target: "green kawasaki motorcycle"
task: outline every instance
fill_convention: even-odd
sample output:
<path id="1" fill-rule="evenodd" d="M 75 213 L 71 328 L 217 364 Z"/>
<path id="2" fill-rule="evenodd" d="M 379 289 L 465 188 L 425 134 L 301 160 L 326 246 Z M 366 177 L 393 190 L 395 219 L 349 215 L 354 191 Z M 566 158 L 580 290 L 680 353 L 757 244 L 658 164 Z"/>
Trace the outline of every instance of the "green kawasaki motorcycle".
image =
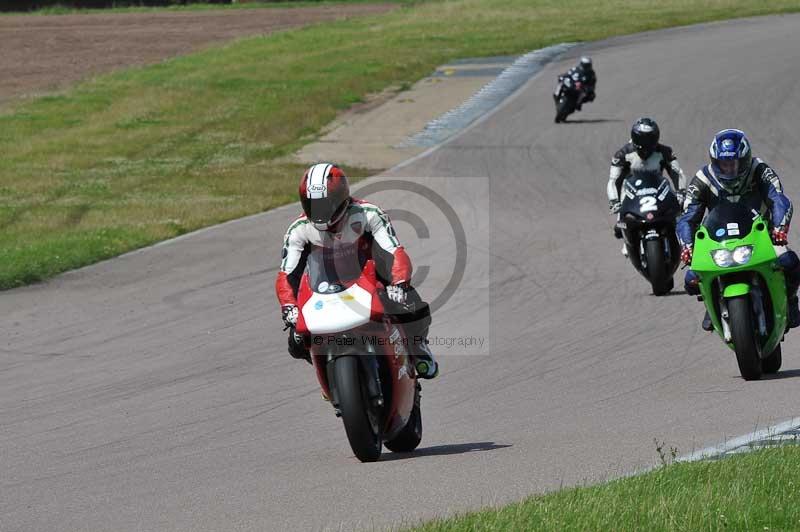
<path id="1" fill-rule="evenodd" d="M 758 212 L 743 205 L 724 202 L 710 211 L 695 234 L 694 250 L 691 268 L 699 276 L 701 296 L 697 298 L 704 302 L 715 329 L 729 347 L 734 350 L 742 378 L 746 380 L 757 380 L 765 373 L 776 373 L 780 368 L 782 361 L 781 344 L 787 325 L 787 296 L 784 274 L 778 264 L 778 258 L 770 237 L 768 225 Z"/>

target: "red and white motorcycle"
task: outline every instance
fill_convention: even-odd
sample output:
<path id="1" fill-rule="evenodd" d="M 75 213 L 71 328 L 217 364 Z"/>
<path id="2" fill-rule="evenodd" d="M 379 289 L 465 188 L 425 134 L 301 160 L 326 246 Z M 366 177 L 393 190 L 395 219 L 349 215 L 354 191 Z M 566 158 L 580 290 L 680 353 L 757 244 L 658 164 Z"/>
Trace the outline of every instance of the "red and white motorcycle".
<path id="1" fill-rule="evenodd" d="M 383 445 L 394 452 L 410 452 L 419 445 L 422 435 L 422 422 L 420 408 L 420 388 L 409 352 L 409 343 L 401 323 L 385 314 L 382 299 L 383 287 L 377 279 L 374 260 L 362 258 L 355 245 L 344 245 L 332 248 L 316 248 L 310 252 L 298 292 L 299 316 L 295 333 L 302 335 L 309 350 L 323 394 L 333 404 L 336 415 L 342 418 L 350 445 L 357 458 L 364 462 L 380 459 Z"/>

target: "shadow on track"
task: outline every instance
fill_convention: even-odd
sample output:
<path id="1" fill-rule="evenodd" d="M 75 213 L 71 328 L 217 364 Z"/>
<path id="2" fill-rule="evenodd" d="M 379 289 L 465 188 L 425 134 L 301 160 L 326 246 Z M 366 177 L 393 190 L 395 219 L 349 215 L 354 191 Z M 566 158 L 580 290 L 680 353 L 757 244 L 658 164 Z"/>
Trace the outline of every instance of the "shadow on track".
<path id="1" fill-rule="evenodd" d="M 419 448 L 413 452 L 405 453 L 396 453 L 384 454 L 380 461 L 382 462 L 386 461 L 408 459 L 424 456 L 442 456 L 468 453 L 473 452 L 489 451 L 511 447 L 511 444 L 497 444 L 494 442 L 475 442 L 473 443 L 466 443 L 446 445 L 441 445 L 423 448 Z"/>
<path id="2" fill-rule="evenodd" d="M 660 296 L 655 296 L 651 293 L 650 296 L 655 297 L 664 297 L 679 296 L 683 296 L 687 295 L 687 294 L 685 290 L 674 290 Z"/>
<path id="3" fill-rule="evenodd" d="M 566 124 L 582 124 L 603 123 L 607 123 L 624 122 L 624 120 L 618 119 L 612 119 L 600 118 L 598 119 L 578 119 L 570 120 L 568 119 L 561 123 Z"/>
<path id="4" fill-rule="evenodd" d="M 800 377 L 800 369 L 790 369 L 788 370 L 780 371 L 775 374 L 764 374 L 760 380 L 776 380 Z"/>

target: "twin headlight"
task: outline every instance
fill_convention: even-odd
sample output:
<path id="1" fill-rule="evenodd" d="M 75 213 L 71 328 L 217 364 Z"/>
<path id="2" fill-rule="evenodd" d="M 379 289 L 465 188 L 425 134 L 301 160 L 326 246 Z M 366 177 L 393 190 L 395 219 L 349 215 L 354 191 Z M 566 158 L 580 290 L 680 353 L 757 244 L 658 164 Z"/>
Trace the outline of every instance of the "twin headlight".
<path id="1" fill-rule="evenodd" d="M 722 249 L 718 249 L 711 252 L 712 259 L 718 267 L 728 267 L 745 265 L 749 262 L 752 256 L 753 246 L 747 245 L 737 247 L 733 250 Z"/>

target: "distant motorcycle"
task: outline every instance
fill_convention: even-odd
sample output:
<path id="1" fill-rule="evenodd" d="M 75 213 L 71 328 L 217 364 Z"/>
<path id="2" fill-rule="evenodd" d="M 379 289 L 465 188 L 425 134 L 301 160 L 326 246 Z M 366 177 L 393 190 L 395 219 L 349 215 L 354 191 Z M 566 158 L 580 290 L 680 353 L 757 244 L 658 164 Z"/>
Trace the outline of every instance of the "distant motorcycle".
<path id="1" fill-rule="evenodd" d="M 769 234 L 769 226 L 759 213 L 740 204 L 723 202 L 708 213 L 695 234 L 695 242 L 691 268 L 699 277 L 700 298 L 705 304 L 714 328 L 726 344 L 735 352 L 741 376 L 746 380 L 757 380 L 765 373 L 776 373 L 782 365 L 781 342 L 787 327 L 787 299 L 785 277 Z"/>
<path id="2" fill-rule="evenodd" d="M 553 94 L 555 103 L 556 110 L 555 123 L 564 122 L 569 115 L 575 112 L 579 102 L 587 95 L 583 83 L 578 73 L 572 76 L 564 76 L 560 77 Z"/>
<path id="3" fill-rule="evenodd" d="M 623 183 L 623 198 L 621 204 L 619 227 L 622 231 L 629 259 L 638 272 L 650 282 L 654 296 L 666 295 L 674 286 L 673 275 L 679 265 L 680 249 L 676 234 L 676 219 L 680 212 L 680 206 L 676 195 L 669 181 L 658 172 L 646 171 L 635 171 Z"/>
<path id="4" fill-rule="evenodd" d="M 381 285 L 376 278 L 375 263 L 371 260 L 363 260 L 355 246 L 340 246 L 332 249 L 317 247 L 308 255 L 306 271 L 301 279 L 298 295 L 299 316 L 295 332 L 306 340 L 323 394 L 333 405 L 336 415 L 342 418 L 349 443 L 356 457 L 363 462 L 375 461 L 380 458 L 383 445 L 395 452 L 410 452 L 419 445 L 422 435 L 422 422 L 420 404 L 420 388 L 409 352 L 408 340 L 401 324 L 384 312 Z"/>

